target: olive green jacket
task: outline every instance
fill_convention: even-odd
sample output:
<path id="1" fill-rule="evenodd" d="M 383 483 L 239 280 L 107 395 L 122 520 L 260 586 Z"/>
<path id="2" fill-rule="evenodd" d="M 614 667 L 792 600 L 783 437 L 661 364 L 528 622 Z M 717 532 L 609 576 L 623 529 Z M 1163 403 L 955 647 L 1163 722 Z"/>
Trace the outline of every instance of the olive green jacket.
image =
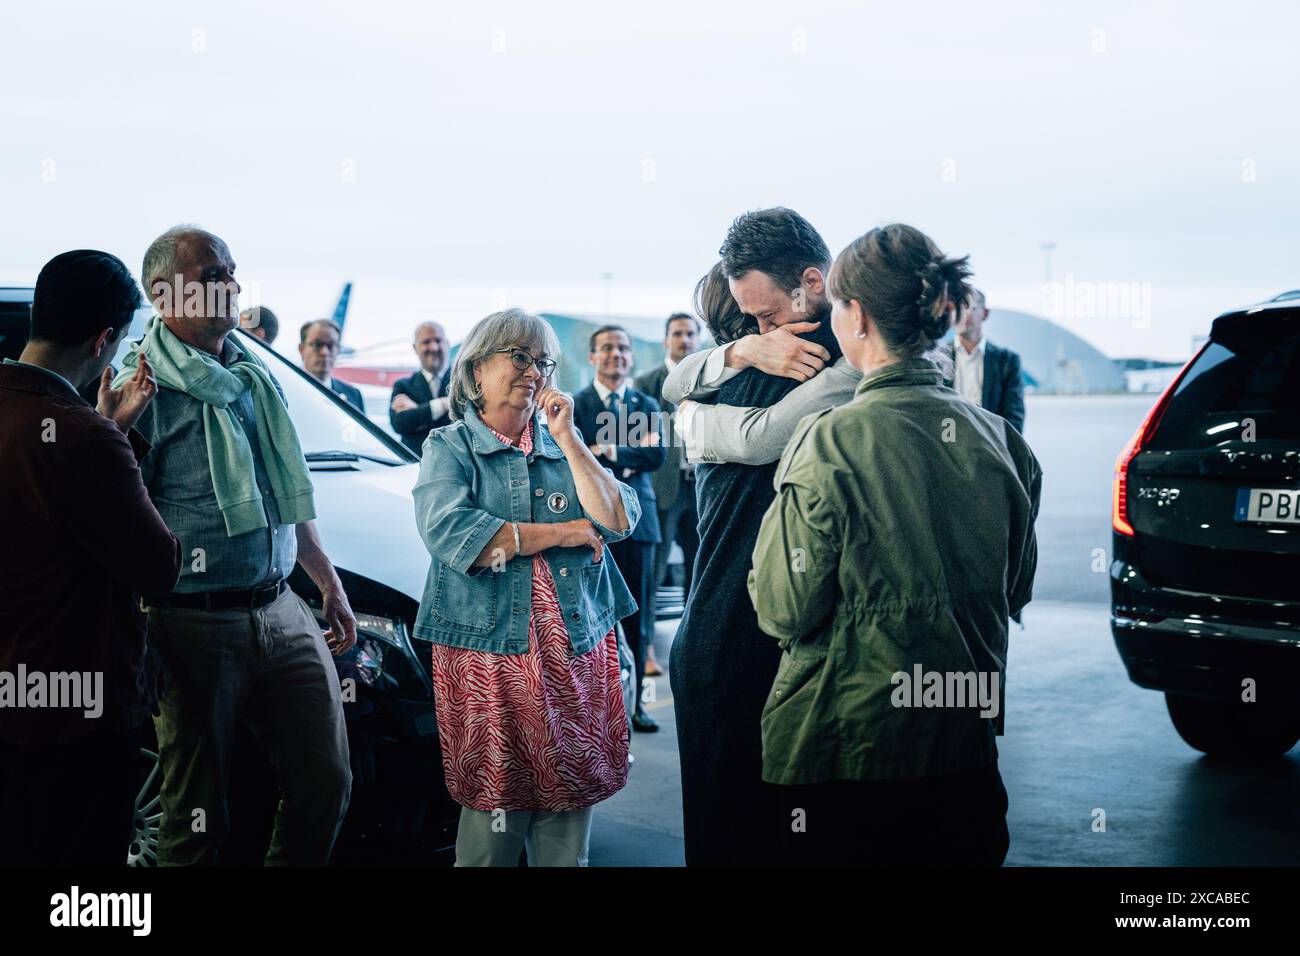
<path id="1" fill-rule="evenodd" d="M 965 401 L 941 381 L 940 370 L 926 359 L 891 364 L 864 377 L 850 403 L 803 419 L 775 472 L 776 497 L 763 519 L 747 584 L 762 629 L 778 639 L 784 653 L 762 717 L 764 780 L 780 784 L 931 776 L 984 766 L 997 759 L 995 736 L 1002 732 L 1008 617 L 1028 603 L 1038 556 L 1034 528 L 1041 488 L 1041 469 L 1023 438 L 1000 417 Z"/>

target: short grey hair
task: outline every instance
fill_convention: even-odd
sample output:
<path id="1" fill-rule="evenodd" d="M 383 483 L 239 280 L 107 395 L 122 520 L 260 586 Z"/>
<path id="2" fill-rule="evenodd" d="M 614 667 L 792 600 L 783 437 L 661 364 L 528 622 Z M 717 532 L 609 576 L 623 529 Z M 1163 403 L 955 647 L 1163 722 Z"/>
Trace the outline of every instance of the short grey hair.
<path id="1" fill-rule="evenodd" d="M 970 295 L 967 300 L 973 302 L 975 307 L 981 309 L 987 309 L 985 294 L 980 290 L 972 286 L 970 289 Z"/>
<path id="2" fill-rule="evenodd" d="M 516 308 L 490 314 L 477 323 L 461 345 L 452 369 L 450 381 L 450 417 L 454 420 L 462 419 L 469 405 L 481 411 L 483 395 L 474 377 L 475 367 L 490 358 L 497 349 L 519 346 L 531 349 L 557 361 L 560 355 L 560 343 L 551 325 L 540 317 Z"/>
<path id="3" fill-rule="evenodd" d="M 146 250 L 142 267 L 141 278 L 145 293 L 150 303 L 154 303 L 156 298 L 151 287 L 156 280 L 163 279 L 170 283 L 176 274 L 177 252 L 182 242 L 197 236 L 213 239 L 219 238 L 196 224 L 180 224 L 170 228 L 154 240 Z"/>

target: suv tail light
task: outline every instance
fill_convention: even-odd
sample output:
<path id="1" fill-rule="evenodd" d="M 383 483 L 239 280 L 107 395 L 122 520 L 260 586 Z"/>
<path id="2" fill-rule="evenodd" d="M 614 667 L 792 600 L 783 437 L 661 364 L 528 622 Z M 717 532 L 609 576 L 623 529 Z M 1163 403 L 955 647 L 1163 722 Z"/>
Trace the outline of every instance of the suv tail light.
<path id="1" fill-rule="evenodd" d="M 1128 499 L 1127 488 L 1129 467 L 1133 459 L 1145 446 L 1157 427 L 1176 390 L 1189 369 L 1204 350 L 1204 345 L 1183 367 L 1166 388 L 1119 454 L 1115 466 L 1113 484 L 1112 524 L 1114 531 L 1129 537 L 1134 536 L 1135 532 L 1128 520 Z"/>

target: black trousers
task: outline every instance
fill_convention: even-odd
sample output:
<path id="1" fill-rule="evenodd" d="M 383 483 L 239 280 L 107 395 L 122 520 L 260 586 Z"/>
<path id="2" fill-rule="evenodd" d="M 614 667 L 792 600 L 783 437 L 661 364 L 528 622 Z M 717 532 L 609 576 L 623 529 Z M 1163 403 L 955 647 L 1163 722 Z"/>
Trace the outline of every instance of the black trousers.
<path id="1" fill-rule="evenodd" d="M 902 780 L 837 781 L 811 785 L 771 786 L 782 831 L 782 862 L 791 865 L 850 865 L 885 866 L 914 865 L 1001 866 L 1009 849 L 1009 833 L 1006 825 L 1007 795 L 996 762 L 988 766 L 941 776 Z"/>
<path id="2" fill-rule="evenodd" d="M 656 547 L 654 580 L 656 588 L 664 585 L 670 553 L 674 540 L 682 547 L 684 558 L 684 598 L 689 596 L 694 563 L 699 544 L 698 523 L 694 480 L 682 482 L 676 501 L 670 508 L 659 510 L 658 515 L 662 541 Z"/>
<path id="3" fill-rule="evenodd" d="M 146 766 L 138 754 L 146 733 L 144 727 L 129 731 L 96 731 L 71 743 L 44 749 L 31 749 L 0 742 L 0 865 L 125 866 L 132 836 L 135 796 L 143 782 Z"/>
<path id="4" fill-rule="evenodd" d="M 641 698 L 647 652 L 653 641 L 655 620 L 655 587 L 653 582 L 655 543 L 625 540 L 610 544 L 609 549 L 638 606 L 637 611 L 623 619 L 624 632 L 635 661 L 636 710 L 641 711 Z"/>

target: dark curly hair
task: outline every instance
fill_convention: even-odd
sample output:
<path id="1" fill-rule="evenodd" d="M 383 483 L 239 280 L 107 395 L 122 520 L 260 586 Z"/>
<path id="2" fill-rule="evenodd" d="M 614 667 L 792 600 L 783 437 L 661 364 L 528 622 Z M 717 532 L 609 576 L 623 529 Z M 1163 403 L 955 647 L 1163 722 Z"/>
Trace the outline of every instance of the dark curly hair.
<path id="1" fill-rule="evenodd" d="M 839 301 L 856 300 L 873 321 L 890 349 L 901 358 L 914 358 L 930 351 L 950 327 L 953 310 L 960 307 L 971 296 L 969 257 L 947 258 L 929 237 L 913 226 L 895 223 L 873 229 L 848 245 L 837 258 L 828 277 L 828 292 Z"/>
<path id="2" fill-rule="evenodd" d="M 790 292 L 800 287 L 804 270 L 813 267 L 825 272 L 831 263 L 830 251 L 822 237 L 805 218 L 788 208 L 776 207 L 745 213 L 734 220 L 720 249 L 723 271 L 728 278 L 739 278 L 754 269 L 767 274 L 783 289 Z"/>
<path id="3" fill-rule="evenodd" d="M 694 307 L 701 320 L 705 323 L 717 344 L 724 344 L 749 334 L 758 333 L 757 321 L 742 312 L 731 293 L 722 262 L 718 262 L 697 283 L 694 294 Z"/>

